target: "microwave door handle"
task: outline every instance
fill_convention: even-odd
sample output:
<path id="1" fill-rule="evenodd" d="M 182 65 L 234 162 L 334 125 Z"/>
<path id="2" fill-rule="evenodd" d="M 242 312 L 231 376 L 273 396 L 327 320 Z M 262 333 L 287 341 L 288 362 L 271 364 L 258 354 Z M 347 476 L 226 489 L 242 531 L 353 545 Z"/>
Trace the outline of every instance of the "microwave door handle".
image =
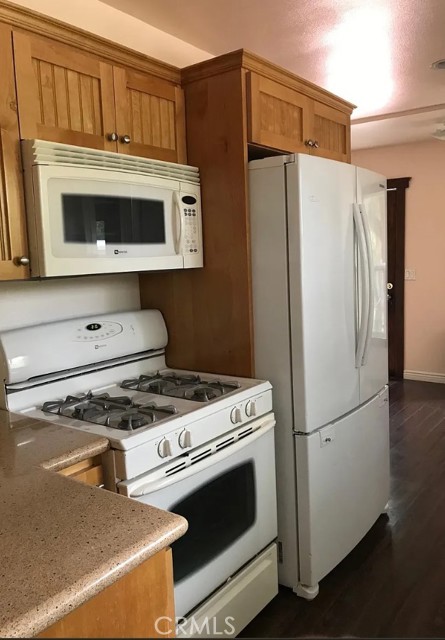
<path id="1" fill-rule="evenodd" d="M 183 216 L 181 210 L 181 205 L 179 192 L 175 191 L 173 194 L 173 220 L 174 232 L 175 236 L 174 240 L 175 244 L 175 251 L 178 255 L 182 253 L 181 247 L 183 232 L 183 227 L 184 223 Z"/>
<path id="2" fill-rule="evenodd" d="M 148 495 L 184 480 L 229 457 L 241 449 L 253 443 L 274 427 L 276 423 L 274 418 L 270 418 L 265 421 L 252 433 L 237 441 L 233 444 L 202 459 L 203 460 L 187 467 L 171 476 L 166 476 L 150 482 L 146 477 L 135 483 L 130 487 L 127 496 L 131 498 L 136 498 Z"/>

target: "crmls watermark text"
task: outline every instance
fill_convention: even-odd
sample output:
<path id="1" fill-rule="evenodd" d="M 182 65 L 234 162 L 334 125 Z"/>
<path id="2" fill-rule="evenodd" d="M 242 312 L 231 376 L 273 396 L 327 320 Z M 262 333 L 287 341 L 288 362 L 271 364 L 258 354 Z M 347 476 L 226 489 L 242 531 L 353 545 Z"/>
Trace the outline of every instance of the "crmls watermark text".
<path id="1" fill-rule="evenodd" d="M 178 633 L 182 632 L 187 635 L 203 635 L 203 637 L 216 636 L 233 636 L 235 633 L 235 627 L 233 623 L 236 619 L 232 617 L 226 617 L 223 622 L 218 621 L 216 617 L 211 618 L 207 617 L 198 620 L 193 617 L 188 618 L 178 617 L 173 620 L 167 616 L 162 616 L 155 621 L 155 630 L 160 635 L 169 635 L 171 628 L 171 624 L 174 623 Z"/>

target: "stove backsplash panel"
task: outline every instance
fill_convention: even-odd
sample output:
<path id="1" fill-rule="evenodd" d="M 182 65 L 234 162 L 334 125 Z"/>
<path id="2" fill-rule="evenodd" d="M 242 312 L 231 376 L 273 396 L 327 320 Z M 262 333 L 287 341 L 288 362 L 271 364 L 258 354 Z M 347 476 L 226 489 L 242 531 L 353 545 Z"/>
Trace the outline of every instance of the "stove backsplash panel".
<path id="1" fill-rule="evenodd" d="M 0 282 L 0 331 L 81 316 L 140 309 L 140 299 L 138 273 L 107 275 L 25 281 Z"/>

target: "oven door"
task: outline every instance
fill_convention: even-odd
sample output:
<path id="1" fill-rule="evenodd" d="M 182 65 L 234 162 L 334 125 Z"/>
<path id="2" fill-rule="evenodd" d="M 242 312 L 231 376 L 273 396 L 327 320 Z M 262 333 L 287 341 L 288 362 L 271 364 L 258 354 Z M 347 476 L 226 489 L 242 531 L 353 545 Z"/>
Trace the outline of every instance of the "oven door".
<path id="1" fill-rule="evenodd" d="M 121 483 L 118 490 L 142 502 L 162 508 L 184 516 L 190 525 L 187 533 L 172 545 L 175 586 L 175 607 L 177 616 L 186 615 L 277 537 L 274 439 L 273 428 L 275 424 L 273 413 L 252 423 L 255 430 L 249 435 L 219 450 L 217 441 L 212 442 L 210 456 L 208 445 L 193 451 L 190 457 L 197 461 L 171 475 L 166 474 L 183 459 L 179 458 L 165 468 L 163 476 L 158 471 L 143 477 Z M 220 445 L 228 441 L 226 436 L 220 439 Z"/>
<path id="2" fill-rule="evenodd" d="M 38 189 L 37 223 L 39 239 L 41 275 L 58 275 L 172 268 L 183 268 L 183 258 L 180 239 L 181 225 L 179 198 L 180 182 L 162 178 L 149 178 L 141 175 L 107 170 L 57 166 L 34 166 L 34 183 Z"/>

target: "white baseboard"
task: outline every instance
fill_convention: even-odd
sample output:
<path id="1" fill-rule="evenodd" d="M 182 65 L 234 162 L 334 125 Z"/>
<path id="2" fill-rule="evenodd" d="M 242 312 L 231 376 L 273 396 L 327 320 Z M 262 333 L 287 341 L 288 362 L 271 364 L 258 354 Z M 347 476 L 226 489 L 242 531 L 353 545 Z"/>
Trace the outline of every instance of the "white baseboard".
<path id="1" fill-rule="evenodd" d="M 445 374 L 440 373 L 419 371 L 405 370 L 404 373 L 404 378 L 406 379 L 419 381 L 445 384 Z"/>

